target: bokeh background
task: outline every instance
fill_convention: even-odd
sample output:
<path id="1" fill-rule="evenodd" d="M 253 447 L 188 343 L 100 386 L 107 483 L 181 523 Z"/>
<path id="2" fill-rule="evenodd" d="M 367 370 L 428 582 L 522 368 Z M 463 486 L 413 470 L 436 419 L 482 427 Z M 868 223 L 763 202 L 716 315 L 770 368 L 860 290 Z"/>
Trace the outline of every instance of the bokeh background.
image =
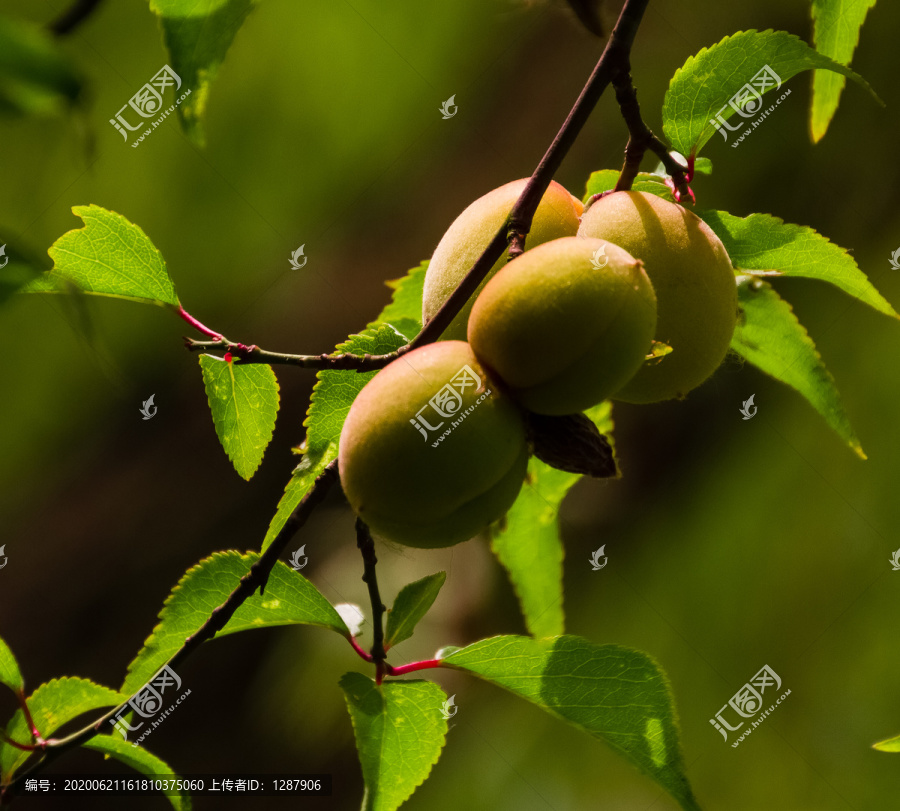
<path id="1" fill-rule="evenodd" d="M 241 29 L 209 97 L 206 150 L 191 146 L 172 116 L 136 150 L 126 146 L 107 120 L 168 59 L 146 2 L 108 2 L 64 44 L 86 76 L 91 96 L 86 115 L 68 119 L 0 121 L 0 224 L 42 252 L 65 231 L 81 226 L 70 206 L 93 203 L 118 211 L 143 228 L 163 253 L 187 310 L 232 337 L 283 351 L 324 352 L 374 317 L 390 295 L 383 283 L 428 257 L 450 221 L 473 199 L 508 180 L 531 174 L 603 48 L 559 4 L 458 0 L 452 3 L 265 0 Z M 625 477 L 615 482 L 581 481 L 563 505 L 568 631 L 649 651 L 667 671 L 676 697 L 690 779 L 707 810 L 888 808 L 900 793 L 900 756 L 874 752 L 871 743 L 900 732 L 899 576 L 887 562 L 900 543 L 897 486 L 900 326 L 822 283 L 776 281 L 812 335 L 837 381 L 869 460 L 859 461 L 796 392 L 733 360 L 683 403 L 615 407 L 616 440 Z M 162 309 L 97 298 L 77 306 L 59 297 L 16 297 L 0 310 L 0 536 L 10 562 L 0 573 L 0 633 L 16 652 L 30 687 L 68 673 L 117 687 L 180 574 L 214 550 L 257 548 L 293 466 L 313 374 L 279 368 L 282 403 L 275 436 L 257 476 L 248 484 L 235 474 L 216 440 L 195 356 L 181 348 L 186 326 Z M 853 64 L 888 104 L 883 110 L 852 85 L 824 142 L 812 147 L 807 132 L 810 73 L 790 79 L 791 96 L 736 150 L 713 139 L 705 150 L 716 170 L 694 183 L 701 205 L 744 215 L 761 210 L 815 228 L 846 248 L 889 300 L 900 306 L 900 275 L 887 260 L 900 243 L 900 98 L 895 61 L 900 5 L 882 0 L 870 14 Z M 239 771 L 333 773 L 335 793 L 304 808 L 358 809 L 363 785 L 338 677 L 362 664 L 336 635 L 299 627 L 236 635 L 207 645 L 181 669 L 191 695 L 148 745 L 181 774 Z M 414 809 L 673 809 L 675 803 L 603 745 L 486 683 L 439 671 L 434 677 L 459 705 L 442 759 L 405 808 Z M 482 539 L 447 551 L 380 549 L 382 591 L 389 603 L 403 583 L 443 568 L 450 577 L 433 611 L 395 655 L 404 662 L 492 634 L 524 632 L 513 591 Z M 653 0 L 637 39 L 632 70 L 646 120 L 657 131 L 667 81 L 688 56 L 738 30 L 776 28 L 811 39 L 808 3 Z M 349 510 L 336 495 L 303 532 L 310 576 L 332 600 L 367 603 Z M 707 720 L 765 663 L 778 672 L 792 695 L 736 750 L 725 743 Z M 579 196 L 590 170 L 618 167 L 627 134 L 608 93 L 556 178 Z M 0 12 L 45 23 L 67 4 L 12 0 Z M 122 771 L 86 750 L 56 762 L 57 772 Z M 78 802 L 20 801 L 35 808 L 119 808 L 94 798 Z M 291 271 L 287 257 L 303 242 L 310 260 L 302 271 Z M 606 543 L 607 568 L 593 573 L 587 558 Z M 460 112 L 444 122 L 437 109 L 453 93 Z M 737 409 L 753 393 L 760 411 L 744 422 Z M 154 393 L 159 414 L 144 422 L 137 410 Z M 198 796 L 196 809 L 247 807 Z M 133 809 L 167 808 L 164 799 L 129 800 Z M 293 801 L 270 799 L 252 807 L 289 807 Z M 611 25 L 620 3 L 609 1 L 605 16 Z M 14 708 L 7 695 L 0 696 L 4 719 Z"/>

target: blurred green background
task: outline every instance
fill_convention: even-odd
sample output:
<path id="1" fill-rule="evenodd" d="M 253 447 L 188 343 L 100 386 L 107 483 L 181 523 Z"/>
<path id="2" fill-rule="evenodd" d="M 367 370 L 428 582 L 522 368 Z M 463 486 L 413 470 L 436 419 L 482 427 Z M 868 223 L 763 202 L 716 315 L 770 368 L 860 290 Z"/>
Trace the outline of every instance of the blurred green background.
<path id="1" fill-rule="evenodd" d="M 93 203 L 118 211 L 143 228 L 164 255 L 186 309 L 230 337 L 282 351 L 323 352 L 374 317 L 390 295 L 383 283 L 428 257 L 450 221 L 472 200 L 505 181 L 530 174 L 581 88 L 602 47 L 559 4 L 464 0 L 444 4 L 265 0 L 242 28 L 210 93 L 205 151 L 190 145 L 172 116 L 135 150 L 106 122 L 167 60 L 155 19 L 144 2 L 108 2 L 63 45 L 84 73 L 91 94 L 86 114 L 75 119 L 0 120 L 0 226 L 43 252 L 62 232 L 81 226 L 70 206 Z M 900 757 L 871 750 L 871 743 L 900 732 L 899 575 L 889 569 L 900 517 L 897 486 L 900 325 L 816 281 L 776 281 L 812 335 L 836 379 L 869 460 L 860 462 L 796 393 L 733 360 L 684 403 L 615 407 L 622 481 L 580 483 L 563 506 L 568 631 L 645 650 L 665 667 L 676 697 L 690 779 L 706 810 L 887 808 L 900 794 Z M 79 306 L 60 298 L 22 296 L 0 309 L 0 538 L 10 562 L 0 573 L 0 632 L 16 653 L 31 688 L 57 675 L 80 675 L 116 687 L 183 570 L 216 549 L 258 547 L 295 460 L 313 374 L 281 367 L 282 407 L 274 440 L 256 477 L 246 484 L 234 472 L 215 439 L 196 358 L 181 347 L 187 327 L 162 309 L 95 298 Z M 895 56 L 900 6 L 883 0 L 870 14 L 853 64 L 888 104 L 882 110 L 857 87 L 848 87 L 830 133 L 814 148 L 806 135 L 810 73 L 790 79 L 791 96 L 736 150 L 714 139 L 705 150 L 716 171 L 693 184 L 701 205 L 743 215 L 762 210 L 814 228 L 853 252 L 857 262 L 895 307 L 900 305 L 900 275 L 887 260 L 900 243 L 900 113 Z M 304 808 L 358 809 L 363 783 L 337 678 L 361 664 L 338 637 L 312 629 L 278 629 L 234 636 L 208 645 L 179 671 L 193 694 L 148 746 L 179 772 L 332 772 L 335 793 Z M 485 683 L 439 672 L 436 679 L 459 706 L 441 761 L 406 806 L 411 809 L 673 809 L 674 802 L 600 743 Z M 512 589 L 481 539 L 447 551 L 380 549 L 381 584 L 388 604 L 404 582 L 443 568 L 450 577 L 433 611 L 395 655 L 405 662 L 491 634 L 524 632 Z M 808 3 L 653 0 L 635 44 L 632 69 L 646 121 L 657 131 L 668 79 L 688 56 L 738 30 L 776 28 L 811 39 Z M 332 600 L 367 603 L 348 510 L 336 495 L 304 531 L 309 576 Z M 725 743 L 707 720 L 765 663 L 779 673 L 791 695 L 737 750 Z M 590 170 L 619 167 L 627 133 L 608 93 L 556 178 L 580 197 Z M 0 12 L 44 24 L 67 4 L 21 0 L 0 3 Z M 121 770 L 90 752 L 77 752 L 54 764 L 57 772 Z M 82 805 L 23 799 L 34 808 L 118 808 L 91 797 Z M 302 271 L 290 270 L 288 255 L 302 243 L 310 260 Z M 603 543 L 610 563 L 594 573 L 587 559 Z M 437 109 L 453 93 L 460 112 L 444 122 Z M 137 410 L 154 393 L 159 415 L 143 422 Z M 753 392 L 759 412 L 742 422 L 739 406 Z M 247 807 L 199 796 L 197 809 Z M 164 800 L 130 800 L 133 809 L 166 808 Z M 4 719 L 14 708 L 5 694 L 0 703 Z M 289 807 L 274 798 L 253 807 Z"/>

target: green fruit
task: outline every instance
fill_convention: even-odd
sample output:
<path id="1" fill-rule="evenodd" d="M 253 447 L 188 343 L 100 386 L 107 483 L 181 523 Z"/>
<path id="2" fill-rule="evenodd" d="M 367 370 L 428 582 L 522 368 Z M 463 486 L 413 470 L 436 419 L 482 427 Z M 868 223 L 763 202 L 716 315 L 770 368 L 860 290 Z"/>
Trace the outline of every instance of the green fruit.
<path id="1" fill-rule="evenodd" d="M 738 307 L 735 275 L 725 248 L 713 231 L 698 216 L 680 206 L 652 194 L 628 191 L 610 194 L 600 199 L 585 212 L 579 232 L 580 236 L 606 239 L 618 245 L 643 262 L 657 295 L 658 317 L 655 338 L 670 345 L 674 351 L 657 363 L 645 365 L 614 399 L 635 403 L 646 403 L 682 397 L 706 380 L 720 364 L 727 353 L 736 323 Z"/>
<path id="2" fill-rule="evenodd" d="M 508 183 L 490 192 L 469 205 L 455 220 L 440 241 L 430 261 L 425 280 L 423 298 L 423 322 L 427 323 L 440 309 L 490 243 L 497 231 L 503 224 L 527 184 L 527 180 L 523 179 Z M 537 208 L 525 247 L 530 249 L 539 244 L 564 236 L 574 236 L 578 228 L 578 219 L 583 209 L 581 203 L 555 181 L 551 183 Z M 486 281 L 507 262 L 507 252 L 491 268 L 489 274 L 443 334 L 442 339 L 465 340 L 468 317 L 473 303 Z"/>
<path id="3" fill-rule="evenodd" d="M 529 410 L 540 414 L 563 415 L 582 411 L 613 395 L 640 369 L 650 348 L 657 320 L 656 295 L 641 263 L 620 247 L 598 239 L 567 237 L 542 244 L 514 259 L 487 284 L 474 305 L 468 326 L 468 339 L 477 358 L 503 381 L 512 397 Z"/>
<path id="4" fill-rule="evenodd" d="M 420 548 L 444 547 L 465 541 L 502 516 L 514 502 L 524 480 L 528 456 L 523 419 L 515 405 L 498 390 L 465 342 L 452 341 L 424 346 L 397 359 L 374 376 L 353 402 L 340 437 L 339 468 L 343 489 L 351 506 L 375 533 L 397 543 Z"/>

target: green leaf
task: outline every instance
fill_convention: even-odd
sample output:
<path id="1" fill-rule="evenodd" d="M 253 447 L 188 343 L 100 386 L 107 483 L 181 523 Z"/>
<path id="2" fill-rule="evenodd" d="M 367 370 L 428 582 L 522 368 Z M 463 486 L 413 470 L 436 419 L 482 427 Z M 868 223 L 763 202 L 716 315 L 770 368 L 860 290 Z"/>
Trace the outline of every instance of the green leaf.
<path id="1" fill-rule="evenodd" d="M 176 108 L 184 131 L 195 144 L 202 146 L 206 140 L 202 125 L 211 83 L 215 78 L 236 35 L 248 15 L 257 4 L 257 0 L 151 0 L 150 8 L 159 17 L 165 44 L 170 56 L 170 65 L 193 93 Z"/>
<path id="2" fill-rule="evenodd" d="M 49 253 L 54 261 L 54 268 L 23 288 L 23 292 L 62 292 L 68 283 L 86 293 L 126 299 L 161 305 L 179 306 L 179 301 L 162 256 L 144 232 L 121 215 L 94 205 L 72 207 L 73 213 L 84 221 L 84 228 L 68 231 L 51 246 Z"/>
<path id="3" fill-rule="evenodd" d="M 206 621 L 214 609 L 224 602 L 250 568 L 259 558 L 258 553 L 216 552 L 187 571 L 167 599 L 159 616 L 160 621 L 130 666 L 122 688 L 127 697 L 132 695 L 148 681 L 182 645 L 187 637 L 195 633 Z M 309 580 L 280 561 L 273 569 L 263 596 L 257 591 L 240 606 L 223 630 L 218 632 L 217 637 L 257 628 L 296 624 L 309 624 L 329 629 L 349 638 L 349 630 L 334 608 Z"/>
<path id="4" fill-rule="evenodd" d="M 844 65 L 849 65 L 858 42 L 861 27 L 869 10 L 875 5 L 876 0 L 812 0 L 811 10 L 814 24 L 813 40 L 817 51 Z M 827 71 L 815 71 L 813 75 L 813 96 L 810 113 L 810 129 L 813 142 L 818 142 L 825 134 L 837 108 L 846 80 L 843 76 Z"/>
<path id="5" fill-rule="evenodd" d="M 150 776 L 160 776 L 174 780 L 178 779 L 178 775 L 163 761 L 140 746 L 136 747 L 124 740 L 108 735 L 98 735 L 85 742 L 82 746 L 112 757 L 140 773 Z M 173 808 L 177 811 L 190 811 L 192 806 L 190 797 L 187 792 L 180 792 L 173 788 L 167 788 L 163 792 L 169 800 Z"/>
<path id="6" fill-rule="evenodd" d="M 0 637 L 0 684 L 6 685 L 15 692 L 19 693 L 23 691 L 24 687 L 24 681 L 17 662 L 10 648 L 4 640 Z"/>
<path id="7" fill-rule="evenodd" d="M 243 364 L 209 355 L 201 355 L 199 359 L 206 392 L 216 431 L 223 448 L 240 476 L 246 480 L 252 478 L 259 466 L 273 434 L 279 405 L 279 386 L 272 367 L 264 364 Z"/>
<path id="8" fill-rule="evenodd" d="M 45 739 L 51 737 L 56 730 L 84 713 L 103 708 L 113 707 L 127 700 L 129 696 L 96 684 L 87 679 L 75 677 L 66 677 L 52 680 L 39 686 L 26 701 L 37 729 Z M 28 758 L 31 753 L 14 748 L 8 744 L 0 742 L 0 778 L 4 783 Z M 6 736 L 19 743 L 32 743 L 30 729 L 20 708 L 12 718 L 6 728 Z"/>
<path id="9" fill-rule="evenodd" d="M 776 271 L 778 276 L 811 278 L 828 282 L 884 314 L 894 317 L 900 317 L 859 268 L 849 253 L 809 227 L 788 224 L 776 217 L 766 214 L 753 214 L 743 219 L 722 211 L 703 211 L 698 213 L 721 239 L 735 268 L 741 270 Z"/>
<path id="10" fill-rule="evenodd" d="M 866 458 L 841 402 L 834 379 L 825 367 L 813 342 L 794 314 L 790 305 L 778 296 L 768 283 L 756 279 L 738 285 L 738 299 L 742 314 L 731 343 L 732 349 L 766 373 L 794 388 L 804 396 L 858 456 Z"/>
<path id="11" fill-rule="evenodd" d="M 263 551 L 270 545 L 290 515 L 312 486 L 315 479 L 337 455 L 340 433 L 353 401 L 362 388 L 377 372 L 358 373 L 351 370 L 323 370 L 318 373 L 304 425 L 307 429 L 304 458 L 294 471 L 269 527 L 262 546 Z M 391 325 L 376 323 L 336 347 L 334 353 L 367 354 L 387 354 L 406 344 L 408 339 Z"/>
<path id="12" fill-rule="evenodd" d="M 432 606 L 446 579 L 446 573 L 439 572 L 408 584 L 402 588 L 395 600 L 393 607 L 388 614 L 386 638 L 383 643 L 386 649 L 411 637 L 417 624 Z"/>
<path id="13" fill-rule="evenodd" d="M 393 811 L 409 798 L 417 787 L 425 780 L 439 757 L 446 738 L 447 724 L 441 711 L 446 696 L 437 685 L 429 681 L 390 680 L 377 687 L 373 680 L 359 673 L 349 672 L 340 679 L 351 718 L 366 787 L 362 811 Z"/>
<path id="14" fill-rule="evenodd" d="M 564 616 L 562 582 L 562 568 L 564 553 L 560 537 L 559 512 L 564 497 L 579 479 L 579 475 L 558 470 L 533 457 L 529 462 L 525 485 L 505 519 L 493 527 L 492 550 L 506 570 L 518 597 L 528 632 L 536 637 L 558 636 L 564 632 Z M 586 412 L 602 433 L 611 439 L 612 429 L 611 404 L 607 401 Z"/>
<path id="15" fill-rule="evenodd" d="M 775 72 L 780 82 L 773 81 L 762 90 L 762 94 L 780 88 L 783 83 L 803 70 L 825 69 L 845 75 L 861 84 L 878 100 L 868 83 L 852 70 L 817 52 L 797 37 L 782 31 L 763 31 L 748 30 L 731 36 L 689 58 L 672 78 L 663 104 L 663 129 L 673 148 L 685 155 L 697 154 L 702 147 L 717 131 L 717 126 L 712 120 L 718 113 L 725 120 L 736 113 L 729 102 L 736 94 L 755 79 L 766 66 Z M 763 106 L 760 102 L 759 109 L 746 119 L 755 118 Z"/>
<path id="16" fill-rule="evenodd" d="M 660 175 L 642 172 L 638 174 L 632 185 L 632 191 L 651 193 L 673 202 L 674 198 L 671 191 L 665 183 L 665 178 Z M 589 178 L 583 202 L 586 204 L 593 195 L 614 189 L 620 174 L 618 170 L 600 170 L 592 173 Z"/>
<path id="17" fill-rule="evenodd" d="M 872 745 L 874 749 L 886 752 L 900 752 L 900 735 L 892 738 L 881 741 Z"/>
<path id="18" fill-rule="evenodd" d="M 423 288 L 426 273 L 429 262 L 425 260 L 418 266 L 408 271 L 407 275 L 398 279 L 386 283 L 393 290 L 392 301 L 383 310 L 375 323 L 368 326 L 375 326 L 379 323 L 389 323 L 399 330 L 410 340 L 421 330 Z"/>
<path id="19" fill-rule="evenodd" d="M 0 115 L 53 115 L 66 111 L 78 100 L 82 90 L 82 83 L 69 59 L 52 37 L 38 27 L 21 21 L 0 17 Z"/>
<path id="20" fill-rule="evenodd" d="M 446 657 L 442 664 L 470 672 L 520 696 L 605 742 L 627 760 L 654 779 L 674 797 L 684 809 L 699 809 L 686 777 L 673 698 L 665 675 L 656 663 L 644 653 L 615 645 L 598 645 L 576 636 L 561 636 L 553 639 L 539 640 L 518 636 L 501 636 L 480 641 Z"/>

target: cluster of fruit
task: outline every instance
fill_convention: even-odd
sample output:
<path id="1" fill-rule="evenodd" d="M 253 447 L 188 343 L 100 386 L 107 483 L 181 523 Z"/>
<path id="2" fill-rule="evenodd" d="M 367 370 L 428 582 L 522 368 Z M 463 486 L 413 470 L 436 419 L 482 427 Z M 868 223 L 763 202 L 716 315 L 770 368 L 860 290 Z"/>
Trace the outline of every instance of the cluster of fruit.
<path id="1" fill-rule="evenodd" d="M 344 491 L 353 509 L 380 537 L 412 547 L 445 547 L 470 538 L 510 509 L 523 483 L 529 452 L 523 410 L 544 415 L 566 415 L 583 411 L 608 398 L 639 404 L 681 397 L 707 379 L 725 358 L 738 313 L 734 270 L 722 242 L 700 218 L 676 204 L 647 193 L 615 192 L 603 196 L 587 208 L 554 181 L 538 206 L 524 253 L 510 262 L 503 256 L 437 343 L 406 353 L 378 373 L 354 400 L 340 438 L 339 469 Z M 527 182 L 522 180 L 504 185 L 474 202 L 455 220 L 438 245 L 427 269 L 423 296 L 423 321 L 431 320 L 506 220 Z M 657 361 L 648 360 L 654 340 L 668 345 L 673 351 Z"/>

